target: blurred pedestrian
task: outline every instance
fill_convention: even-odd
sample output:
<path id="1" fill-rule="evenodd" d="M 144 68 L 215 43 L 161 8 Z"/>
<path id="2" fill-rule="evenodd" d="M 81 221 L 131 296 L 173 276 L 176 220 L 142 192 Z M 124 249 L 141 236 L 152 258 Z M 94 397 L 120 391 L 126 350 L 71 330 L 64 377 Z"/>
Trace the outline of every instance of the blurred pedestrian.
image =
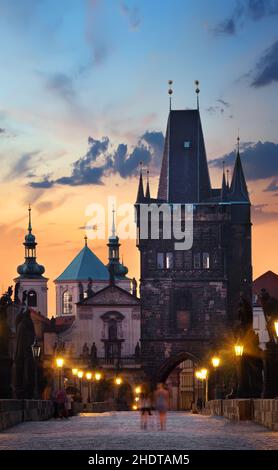
<path id="1" fill-rule="evenodd" d="M 59 418 L 63 418 L 65 415 L 65 409 L 66 397 L 66 393 L 64 389 L 59 389 L 56 394 L 57 411 L 58 415 Z"/>
<path id="2" fill-rule="evenodd" d="M 151 400 L 150 395 L 149 395 L 146 393 L 142 393 L 140 398 L 140 402 L 141 420 L 141 429 L 147 429 L 148 421 L 148 417 L 151 416 L 152 416 L 151 409 Z"/>
<path id="3" fill-rule="evenodd" d="M 169 408 L 169 393 L 166 389 L 163 383 L 159 383 L 156 390 L 154 395 L 155 399 L 155 407 L 158 413 L 159 417 L 160 429 L 165 431 L 166 427 L 166 422 L 167 412 Z"/>
<path id="4" fill-rule="evenodd" d="M 73 404 L 73 400 L 74 402 L 72 395 L 69 393 L 66 394 L 65 409 L 65 413 L 66 417 L 70 417 L 73 416 L 73 410 L 72 408 Z"/>

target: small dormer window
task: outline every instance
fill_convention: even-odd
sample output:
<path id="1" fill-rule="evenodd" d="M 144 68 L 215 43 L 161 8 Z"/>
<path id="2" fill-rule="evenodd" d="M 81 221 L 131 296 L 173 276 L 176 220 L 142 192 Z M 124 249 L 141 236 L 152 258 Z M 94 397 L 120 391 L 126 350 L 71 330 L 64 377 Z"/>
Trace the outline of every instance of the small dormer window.
<path id="1" fill-rule="evenodd" d="M 186 149 L 190 148 L 191 144 L 192 143 L 188 140 L 186 141 L 184 141 L 184 148 Z"/>

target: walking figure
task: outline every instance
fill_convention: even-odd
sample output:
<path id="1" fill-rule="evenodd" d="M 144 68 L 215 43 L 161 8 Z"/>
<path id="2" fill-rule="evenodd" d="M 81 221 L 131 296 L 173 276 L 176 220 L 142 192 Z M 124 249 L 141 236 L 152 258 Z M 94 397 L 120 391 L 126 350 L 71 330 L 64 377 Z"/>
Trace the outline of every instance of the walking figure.
<path id="1" fill-rule="evenodd" d="M 167 412 L 169 408 L 169 393 L 166 389 L 163 383 L 159 383 L 155 392 L 155 407 L 158 413 L 159 417 L 160 429 L 165 431 L 166 427 L 166 422 Z"/>
<path id="2" fill-rule="evenodd" d="M 142 393 L 140 400 L 141 421 L 141 429 L 147 429 L 148 421 L 148 417 L 151 416 L 152 416 L 151 409 L 151 401 L 150 396 L 146 393 Z"/>

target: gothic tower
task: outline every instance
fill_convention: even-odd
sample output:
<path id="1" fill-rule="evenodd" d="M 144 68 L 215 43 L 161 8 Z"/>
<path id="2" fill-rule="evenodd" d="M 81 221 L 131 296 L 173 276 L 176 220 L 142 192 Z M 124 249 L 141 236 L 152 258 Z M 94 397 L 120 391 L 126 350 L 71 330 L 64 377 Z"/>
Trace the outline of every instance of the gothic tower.
<path id="1" fill-rule="evenodd" d="M 192 358 L 202 362 L 208 353 L 218 347 L 219 342 L 236 322 L 238 314 L 238 302 L 242 291 L 250 301 L 252 281 L 250 203 L 238 148 L 231 185 L 226 180 L 224 169 L 222 187 L 217 189 L 211 187 L 199 109 L 191 110 L 170 110 L 167 125 L 157 198 L 151 198 L 148 183 L 146 193 L 141 169 L 136 205 L 137 218 L 137 245 L 140 252 L 141 278 L 141 301 L 142 309 L 141 332 L 142 357 L 144 368 L 151 382 L 165 380 L 173 368 L 185 358 Z M 172 218 L 177 204 L 188 204 L 193 210 L 193 242 L 191 248 L 177 251 L 172 230 L 170 238 L 163 239 L 163 218 L 159 213 L 159 238 L 151 239 L 149 230 L 148 237 L 142 237 L 142 206 L 151 210 L 151 204 L 156 204 L 160 208 L 166 203 L 170 208 Z M 181 227 L 185 226 L 186 210 L 181 211 Z M 149 225 L 150 219 L 144 221 Z"/>
<path id="2" fill-rule="evenodd" d="M 24 291 L 26 293 L 28 306 L 46 316 L 47 316 L 47 281 L 49 280 L 42 275 L 45 271 L 45 267 L 37 263 L 36 258 L 36 248 L 37 244 L 35 236 L 32 232 L 31 215 L 31 209 L 29 205 L 29 216 L 28 233 L 25 237 L 25 240 L 23 244 L 25 247 L 25 262 L 17 268 L 19 276 L 14 280 L 19 287 L 18 292 L 20 302 L 23 298 Z"/>

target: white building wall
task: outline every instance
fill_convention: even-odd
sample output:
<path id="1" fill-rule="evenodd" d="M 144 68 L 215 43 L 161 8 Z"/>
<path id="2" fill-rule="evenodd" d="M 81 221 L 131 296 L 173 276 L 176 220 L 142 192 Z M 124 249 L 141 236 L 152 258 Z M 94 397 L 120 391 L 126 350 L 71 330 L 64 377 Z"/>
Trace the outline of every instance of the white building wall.
<path id="1" fill-rule="evenodd" d="M 31 307 L 35 310 L 39 312 L 44 316 L 47 317 L 48 309 L 48 295 L 47 293 L 48 289 L 47 284 L 48 278 L 43 278 L 41 279 L 20 279 L 19 298 L 22 299 L 24 291 L 35 291 L 37 295 L 37 307 Z M 15 282 L 17 281 L 15 278 Z"/>
<path id="2" fill-rule="evenodd" d="M 83 289 L 84 293 L 88 287 L 88 280 L 84 281 L 55 281 L 56 289 L 56 316 L 60 316 L 63 315 L 63 295 L 67 290 L 71 292 L 72 296 L 73 305 L 72 314 L 76 316 L 76 305 L 79 301 L 79 283 L 82 282 Z M 97 292 L 105 287 L 109 285 L 109 281 L 96 281 L 92 280 L 92 291 Z M 131 291 L 131 283 L 129 279 L 125 280 L 119 280 L 115 282 L 116 285 L 129 292 Z"/>
<path id="3" fill-rule="evenodd" d="M 264 315 L 263 310 L 261 306 L 253 306 L 253 327 L 256 333 L 260 334 L 259 335 L 260 346 L 263 350 L 266 349 L 266 344 L 269 340 L 269 336 L 266 328 L 266 324 Z"/>

